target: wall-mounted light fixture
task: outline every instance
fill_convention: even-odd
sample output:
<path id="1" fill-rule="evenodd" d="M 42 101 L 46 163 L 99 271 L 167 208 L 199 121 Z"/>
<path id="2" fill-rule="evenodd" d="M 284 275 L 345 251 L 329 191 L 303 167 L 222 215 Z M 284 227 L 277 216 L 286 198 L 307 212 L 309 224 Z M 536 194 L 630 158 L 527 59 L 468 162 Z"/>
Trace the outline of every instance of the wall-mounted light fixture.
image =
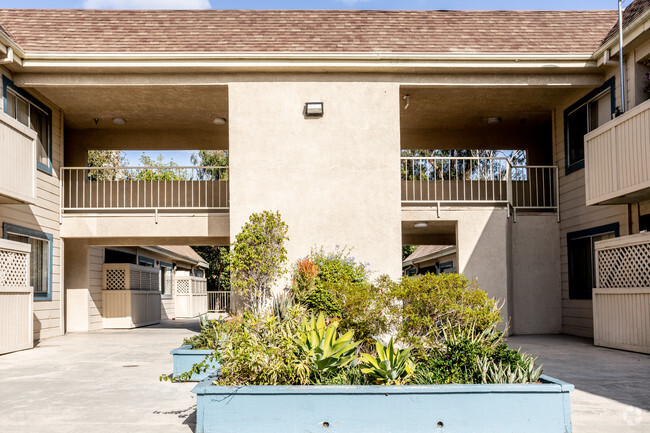
<path id="1" fill-rule="evenodd" d="M 226 123 L 226 119 L 221 117 L 216 117 L 213 119 L 213 123 L 216 125 L 223 125 Z"/>
<path id="2" fill-rule="evenodd" d="M 323 103 L 321 102 L 307 102 L 306 104 L 305 102 L 304 115 L 307 117 L 322 117 L 324 112 Z"/>

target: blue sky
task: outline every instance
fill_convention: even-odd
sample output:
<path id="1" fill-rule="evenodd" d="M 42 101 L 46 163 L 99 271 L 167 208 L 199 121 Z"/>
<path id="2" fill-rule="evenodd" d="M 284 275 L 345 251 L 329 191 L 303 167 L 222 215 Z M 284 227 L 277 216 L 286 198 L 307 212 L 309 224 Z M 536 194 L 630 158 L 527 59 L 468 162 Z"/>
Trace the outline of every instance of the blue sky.
<path id="1" fill-rule="evenodd" d="M 13 7 L 30 8 L 82 8 L 86 7 L 105 8 L 164 8 L 181 9 L 204 8 L 247 9 L 480 9 L 551 9 L 555 10 L 578 9 L 617 9 L 617 0 L 482 0 L 404 0 L 398 1 L 390 0 L 311 0 L 307 1 L 287 0 L 264 1 L 256 0 L 19 0 L 0 0 L 0 6 L 7 8 Z M 626 0 L 624 4 L 629 4 L 632 0 Z"/>

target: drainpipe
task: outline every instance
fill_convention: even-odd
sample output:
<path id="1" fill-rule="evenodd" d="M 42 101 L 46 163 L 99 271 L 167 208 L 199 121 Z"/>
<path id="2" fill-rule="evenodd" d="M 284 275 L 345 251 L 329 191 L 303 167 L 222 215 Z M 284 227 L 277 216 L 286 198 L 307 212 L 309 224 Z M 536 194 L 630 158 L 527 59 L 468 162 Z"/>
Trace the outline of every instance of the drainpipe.
<path id="1" fill-rule="evenodd" d="M 625 113 L 626 109 L 625 98 L 626 100 L 625 89 L 625 77 L 624 72 L 623 49 L 623 15 L 622 0 L 618 0 L 619 28 L 619 43 L 620 77 L 621 105 L 621 113 Z"/>

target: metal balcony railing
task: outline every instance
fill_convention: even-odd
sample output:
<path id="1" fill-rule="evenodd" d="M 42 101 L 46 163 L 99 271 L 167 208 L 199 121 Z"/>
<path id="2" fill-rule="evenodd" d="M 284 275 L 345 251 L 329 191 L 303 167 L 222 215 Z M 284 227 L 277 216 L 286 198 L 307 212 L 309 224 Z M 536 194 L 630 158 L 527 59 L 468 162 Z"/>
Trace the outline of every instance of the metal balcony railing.
<path id="1" fill-rule="evenodd" d="M 559 213 L 559 191 L 558 170 L 556 166 L 513 166 L 507 158 L 493 157 L 401 157 L 401 199 L 403 205 L 420 205 L 425 204 L 439 206 L 443 204 L 473 204 L 502 205 L 511 207 L 514 211 L 525 210 L 553 211 Z"/>
<path id="2" fill-rule="evenodd" d="M 228 167 L 204 166 L 158 166 L 154 167 L 62 167 L 60 173 L 61 193 L 61 213 L 120 211 L 199 210 L 212 211 L 229 209 L 229 199 Z"/>

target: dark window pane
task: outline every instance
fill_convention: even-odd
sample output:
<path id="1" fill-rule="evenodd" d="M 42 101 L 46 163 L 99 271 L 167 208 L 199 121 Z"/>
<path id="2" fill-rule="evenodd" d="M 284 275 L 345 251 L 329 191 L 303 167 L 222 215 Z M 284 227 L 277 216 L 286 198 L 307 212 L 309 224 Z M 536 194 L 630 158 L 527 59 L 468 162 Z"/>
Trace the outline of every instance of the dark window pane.
<path id="1" fill-rule="evenodd" d="M 590 299 L 593 286 L 593 264 L 592 241 L 591 237 L 569 240 L 569 250 L 570 280 L 569 284 L 570 288 L 570 298 L 575 299 Z"/>
<path id="2" fill-rule="evenodd" d="M 584 105 L 575 111 L 567 116 L 567 126 L 568 154 L 569 165 L 574 164 L 584 159 L 584 136 L 588 131 L 588 110 L 587 105 Z"/>

